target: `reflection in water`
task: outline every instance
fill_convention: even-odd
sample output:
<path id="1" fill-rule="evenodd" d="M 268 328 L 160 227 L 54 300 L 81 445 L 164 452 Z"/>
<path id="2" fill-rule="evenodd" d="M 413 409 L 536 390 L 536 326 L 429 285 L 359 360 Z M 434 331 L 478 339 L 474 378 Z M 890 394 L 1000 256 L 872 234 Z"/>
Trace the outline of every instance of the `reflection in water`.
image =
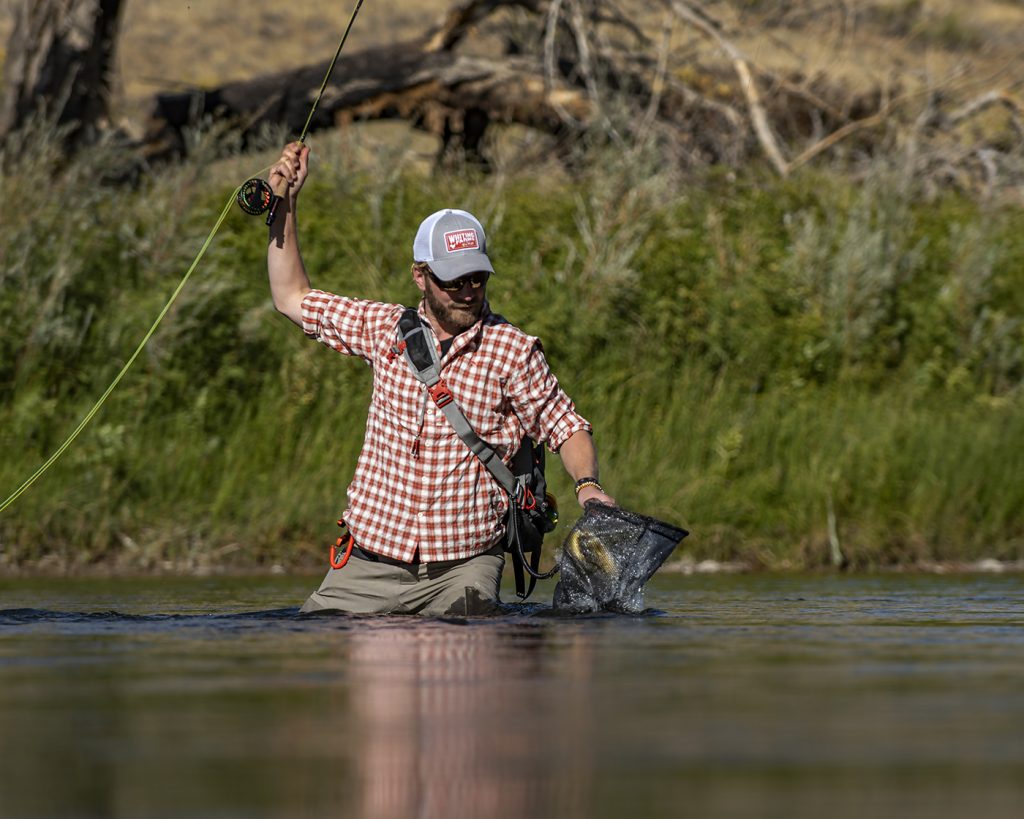
<path id="1" fill-rule="evenodd" d="M 396 617 L 297 616 L 295 608 L 277 608 L 304 595 L 308 581 L 238 580 L 85 583 L 0 581 L 0 817 L 142 817 L 245 819 L 308 817 L 649 817 L 706 816 L 859 819 L 865 817 L 1018 819 L 1024 812 L 1024 578 L 760 577 L 656 578 L 646 598 L 660 616 L 572 618 L 522 606 L 509 616 L 462 621 Z"/>
<path id="2" fill-rule="evenodd" d="M 584 780 L 592 766 L 581 756 L 587 747 L 589 654 L 583 634 L 568 647 L 572 657 L 564 679 L 540 681 L 545 626 L 485 627 L 427 621 L 355 631 L 346 644 L 351 670 L 351 713 L 361 791 L 359 815 L 371 819 L 407 819 L 411 817 L 519 817 L 557 813 L 568 818 L 593 815 L 583 796 L 591 790 Z M 562 691 L 540 694 L 539 687 L 559 686 Z M 559 710 L 557 722 L 551 722 L 552 708 Z M 545 728 L 557 723 L 556 733 Z M 552 757 L 562 763 L 552 767 Z"/>
<path id="3" fill-rule="evenodd" d="M 296 616 L 293 610 L 231 615 L 150 615 L 0 609 L 0 735 L 6 747 L 0 774 L 0 816 L 270 816 L 449 817 L 593 816 L 592 634 L 569 620 L 523 616 L 457 621 L 404 617 Z"/>

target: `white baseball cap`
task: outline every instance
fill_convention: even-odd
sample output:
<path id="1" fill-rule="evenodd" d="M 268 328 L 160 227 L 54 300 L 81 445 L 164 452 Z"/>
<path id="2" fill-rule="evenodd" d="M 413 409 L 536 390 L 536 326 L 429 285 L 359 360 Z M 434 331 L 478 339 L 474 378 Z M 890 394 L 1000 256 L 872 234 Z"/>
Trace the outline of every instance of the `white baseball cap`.
<path id="1" fill-rule="evenodd" d="M 486 236 L 481 223 L 470 213 L 457 209 L 443 209 L 432 214 L 420 223 L 413 245 L 413 261 L 427 263 L 435 276 L 442 281 L 451 281 L 465 275 L 479 271 L 494 272 L 493 267 L 486 253 Z"/>

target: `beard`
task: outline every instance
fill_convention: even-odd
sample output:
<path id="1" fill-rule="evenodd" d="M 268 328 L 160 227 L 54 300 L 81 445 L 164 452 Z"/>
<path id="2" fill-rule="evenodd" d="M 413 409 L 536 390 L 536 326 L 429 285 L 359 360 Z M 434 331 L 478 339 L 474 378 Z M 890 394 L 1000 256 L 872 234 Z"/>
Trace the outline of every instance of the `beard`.
<path id="1" fill-rule="evenodd" d="M 431 313 L 448 333 L 456 335 L 472 327 L 479 319 L 483 312 L 484 299 L 467 304 L 453 302 L 444 305 L 429 286 L 423 291 L 426 301 Z"/>

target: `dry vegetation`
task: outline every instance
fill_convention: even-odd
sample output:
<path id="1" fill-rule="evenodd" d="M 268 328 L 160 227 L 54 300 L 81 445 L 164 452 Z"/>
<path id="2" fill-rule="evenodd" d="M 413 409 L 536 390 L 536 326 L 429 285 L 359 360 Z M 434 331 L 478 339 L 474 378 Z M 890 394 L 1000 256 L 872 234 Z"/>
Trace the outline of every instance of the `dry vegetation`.
<path id="1" fill-rule="evenodd" d="M 545 87 L 570 93 L 570 103 L 542 116 L 552 132 L 571 122 L 584 103 L 591 108 L 587 121 L 617 135 L 612 108 L 629 121 L 623 132 L 633 137 L 660 119 L 675 133 L 673 164 L 745 163 L 754 156 L 766 159 L 781 174 L 833 152 L 880 154 L 911 143 L 919 171 L 942 185 L 950 183 L 989 192 L 1019 186 L 1024 124 L 1020 101 L 1024 75 L 1019 55 L 1024 29 L 1024 3 L 990 0 L 973 3 L 949 0 L 674 0 L 600 0 L 521 0 L 478 16 L 456 48 L 459 55 L 496 60 L 512 42 L 534 59 L 490 84 L 485 93 L 504 83 L 495 107 L 508 109 L 509 89 L 526 89 L 533 77 L 545 76 Z M 129 135 L 143 136 L 155 93 L 214 88 L 259 76 L 323 63 L 332 53 L 351 5 L 321 0 L 289 5 L 253 0 L 243 10 L 223 0 L 126 0 L 119 50 L 115 116 Z M 481 0 L 366 0 L 348 51 L 382 62 L 423 46 L 417 41 L 454 6 L 498 6 Z M 441 117 L 416 99 L 400 115 L 438 137 L 451 125 L 451 101 L 441 100 Z M 348 111 L 356 120 L 395 115 L 385 104 L 365 104 L 365 99 Z M 491 123 L 537 125 L 521 112 L 498 118 L 490 111 Z M 440 80 L 465 89 L 465 72 L 455 72 Z M 0 37 L 9 26 L 12 0 L 8 0 L 0 21 Z M 535 111 L 543 104 L 528 96 L 519 105 Z M 630 88 L 616 98 L 601 83 Z M 565 58 L 576 65 L 566 72 L 556 62 Z"/>

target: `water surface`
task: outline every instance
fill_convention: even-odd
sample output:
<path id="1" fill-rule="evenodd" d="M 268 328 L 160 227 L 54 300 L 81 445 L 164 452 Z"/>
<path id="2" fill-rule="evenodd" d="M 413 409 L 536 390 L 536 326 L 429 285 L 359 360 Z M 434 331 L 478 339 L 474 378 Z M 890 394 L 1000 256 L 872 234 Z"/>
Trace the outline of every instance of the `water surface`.
<path id="1" fill-rule="evenodd" d="M 1024 581 L 1017 576 L 915 577 L 685 577 L 662 574 L 648 588 L 645 616 L 562 617 L 537 604 L 501 618 L 446 619 L 298 616 L 297 608 L 316 578 L 0 581 L 0 816 L 5 817 L 658 817 L 908 817 L 1024 817 Z M 535 600 L 550 600 L 552 584 L 540 584 Z"/>

